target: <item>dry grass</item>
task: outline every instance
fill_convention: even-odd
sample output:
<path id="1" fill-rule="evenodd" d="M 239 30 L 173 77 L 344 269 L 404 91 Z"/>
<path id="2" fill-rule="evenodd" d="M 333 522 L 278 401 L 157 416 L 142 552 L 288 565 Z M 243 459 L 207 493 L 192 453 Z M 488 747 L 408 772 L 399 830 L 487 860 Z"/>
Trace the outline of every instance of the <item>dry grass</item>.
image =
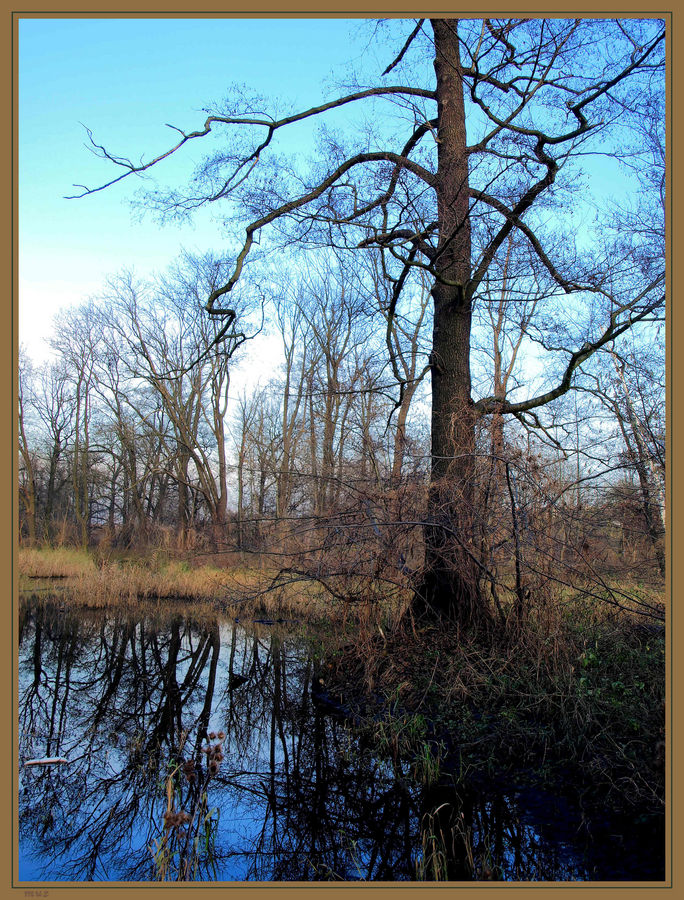
<path id="1" fill-rule="evenodd" d="M 158 569 L 151 569 L 139 564 L 120 566 L 115 563 L 108 563 L 89 572 L 84 572 L 69 581 L 69 593 L 76 602 L 85 602 L 91 605 L 111 605 L 121 602 L 128 604 L 137 600 L 160 599 L 207 601 L 219 600 L 223 592 L 220 571 L 199 569 L 187 571 L 180 563 L 170 563 Z"/>
<path id="2" fill-rule="evenodd" d="M 226 608 L 238 615 L 260 614 L 272 618 L 284 617 L 314 620 L 323 618 L 332 620 L 345 619 L 349 612 L 349 604 L 334 600 L 321 584 L 305 576 L 282 574 L 277 570 L 265 565 L 255 568 L 238 565 L 223 571 L 224 581 L 224 603 Z"/>
<path id="3" fill-rule="evenodd" d="M 206 605 L 213 609 L 224 609 L 232 615 L 244 617 L 260 615 L 275 618 L 324 618 L 335 619 L 346 615 L 344 604 L 334 603 L 320 585 L 304 578 L 282 579 L 275 570 L 262 565 L 252 568 L 239 563 L 223 568 L 212 565 L 192 566 L 184 561 L 169 559 L 167 554 L 152 554 L 146 557 L 120 558 L 68 548 L 51 549 L 19 548 L 18 567 L 20 575 L 33 578 L 65 578 L 58 588 L 66 590 L 69 603 L 91 607 L 132 606 L 139 602 L 151 601 L 171 605 L 181 604 Z M 21 586 L 31 592 L 30 582 Z"/>
<path id="4" fill-rule="evenodd" d="M 47 548 L 28 548 L 22 547 L 18 549 L 17 562 L 19 574 L 31 577 L 75 577 L 95 572 L 95 564 L 91 555 L 86 551 L 69 547 Z"/>

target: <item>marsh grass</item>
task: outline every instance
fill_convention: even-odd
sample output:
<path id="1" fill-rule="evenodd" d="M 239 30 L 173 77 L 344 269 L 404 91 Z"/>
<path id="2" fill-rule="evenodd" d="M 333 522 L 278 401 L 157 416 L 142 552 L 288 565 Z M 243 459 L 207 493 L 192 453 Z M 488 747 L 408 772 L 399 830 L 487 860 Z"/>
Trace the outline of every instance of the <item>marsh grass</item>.
<path id="1" fill-rule="evenodd" d="M 478 842 L 478 849 L 475 845 L 475 838 L 472 827 L 466 824 L 463 814 L 450 808 L 450 804 L 445 802 L 423 816 L 421 823 L 421 853 L 416 862 L 416 880 L 422 882 L 443 882 L 453 880 L 454 876 L 452 866 L 455 859 L 460 861 L 459 874 L 462 878 L 464 874 L 476 881 L 497 881 L 496 867 L 492 860 L 486 838 Z"/>
<path id="2" fill-rule="evenodd" d="M 433 813 L 426 813 L 421 823 L 421 848 L 422 852 L 416 864 L 416 876 L 418 881 L 441 882 L 449 880 L 449 861 L 453 854 L 453 834 L 447 838 L 445 831 L 437 817 L 438 809 Z"/>
<path id="3" fill-rule="evenodd" d="M 19 574 L 33 578 L 66 577 L 75 577 L 96 572 L 96 568 L 93 556 L 85 550 L 67 547 L 56 547 L 34 548 L 20 547 L 17 554 L 17 567 Z"/>
<path id="4" fill-rule="evenodd" d="M 157 552 L 147 555 L 103 553 L 63 548 L 19 548 L 17 559 L 22 591 L 32 594 L 31 579 L 67 579 L 60 587 L 63 601 L 75 606 L 132 608 L 141 603 L 188 605 L 194 609 L 204 605 L 215 610 L 222 610 L 235 617 L 262 617 L 342 620 L 349 614 L 345 604 L 332 601 L 319 584 L 303 578 L 284 580 L 277 570 L 261 565 L 250 567 L 235 561 L 228 567 L 222 568 L 215 565 L 195 565 L 185 560 L 171 558 L 167 552 Z"/>
<path id="5" fill-rule="evenodd" d="M 164 784 L 166 807 L 163 817 L 163 827 L 161 835 L 154 840 L 150 848 L 154 863 L 154 876 L 156 881 L 169 882 L 198 881 L 201 874 L 207 874 L 214 880 L 218 877 L 215 858 L 219 819 L 219 809 L 210 806 L 209 797 L 212 779 L 218 775 L 223 759 L 223 733 L 216 734 L 211 732 L 202 751 L 206 757 L 206 763 L 203 768 L 192 755 L 183 758 L 182 753 L 187 735 L 181 735 L 178 752 L 179 760 L 170 760 Z"/>
<path id="6" fill-rule="evenodd" d="M 205 569 L 190 570 L 178 562 L 164 562 L 158 567 L 154 568 L 138 563 L 123 565 L 108 563 L 91 572 L 85 572 L 72 580 L 70 589 L 76 601 L 90 600 L 105 605 L 115 604 L 119 600 L 130 603 L 136 600 L 161 599 L 208 601 L 219 600 L 223 593 L 220 571 Z"/>
<path id="7" fill-rule="evenodd" d="M 569 599 L 560 592 L 555 601 L 539 605 L 522 626 L 498 627 L 487 634 L 467 635 L 431 626 L 371 634 L 340 649 L 331 659 L 330 690 L 342 695 L 363 681 L 384 699 L 382 720 L 372 716 L 362 727 L 383 755 L 410 760 L 415 775 L 426 784 L 437 781 L 441 770 L 499 778 L 507 772 L 534 772 L 535 782 L 557 787 L 568 779 L 616 805 L 653 812 L 664 809 L 665 673 L 666 640 L 664 626 L 638 615 L 639 604 L 624 610 L 586 598 Z M 657 591 L 645 588 L 650 602 L 659 603 Z"/>

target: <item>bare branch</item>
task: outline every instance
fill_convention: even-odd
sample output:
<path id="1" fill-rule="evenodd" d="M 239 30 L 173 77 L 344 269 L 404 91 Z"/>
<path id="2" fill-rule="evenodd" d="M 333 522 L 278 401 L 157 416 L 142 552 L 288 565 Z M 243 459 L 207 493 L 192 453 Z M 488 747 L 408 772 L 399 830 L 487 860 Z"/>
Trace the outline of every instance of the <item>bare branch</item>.
<path id="1" fill-rule="evenodd" d="M 568 280 L 561 275 L 546 254 L 539 240 L 531 229 L 521 220 L 520 216 L 496 198 L 482 191 L 471 189 L 470 194 L 473 198 L 484 202 L 499 212 L 523 234 L 529 241 L 539 258 L 558 285 L 567 293 L 580 290 L 594 290 L 594 285 L 581 284 Z"/>
<path id="2" fill-rule="evenodd" d="M 414 39 L 420 31 L 425 20 L 423 19 L 419 19 L 417 24 L 413 30 L 399 53 L 392 63 L 381 73 L 384 76 L 390 73 L 399 63 L 407 51 Z"/>
<path id="3" fill-rule="evenodd" d="M 482 398 L 473 405 L 481 415 L 496 412 L 516 415 L 545 405 L 569 391 L 572 385 L 572 378 L 576 369 L 600 349 L 627 331 L 636 323 L 645 319 L 664 302 L 664 296 L 660 296 L 655 300 L 648 303 L 644 309 L 628 316 L 626 320 L 619 320 L 620 314 L 633 312 L 638 302 L 664 281 L 664 275 L 660 275 L 633 300 L 620 306 L 611 313 L 609 323 L 599 338 L 592 342 L 585 342 L 582 347 L 572 353 L 560 382 L 555 388 L 529 400 L 513 403 L 493 397 Z"/>
<path id="4" fill-rule="evenodd" d="M 105 189 L 133 174 L 140 174 L 147 171 L 176 152 L 188 141 L 205 136 L 210 133 L 214 124 L 257 126 L 267 128 L 267 136 L 257 148 L 241 163 L 241 167 L 257 160 L 262 152 L 270 143 L 274 133 L 281 128 L 353 102 L 372 97 L 390 96 L 400 94 L 435 99 L 435 92 L 418 88 L 397 86 L 390 86 L 369 89 L 351 94 L 278 120 L 268 118 L 246 117 L 208 116 L 202 129 L 187 133 L 174 126 L 168 126 L 179 132 L 182 136 L 180 141 L 168 150 L 146 163 L 142 162 L 137 165 L 124 158 L 115 156 L 93 140 L 91 130 L 86 128 L 94 152 L 102 158 L 126 169 L 124 173 L 106 183 L 94 188 L 78 185 L 74 186 L 83 187 L 82 193 L 68 196 L 64 199 L 78 199 Z"/>
<path id="5" fill-rule="evenodd" d="M 385 152 L 362 153 L 346 160 L 312 190 L 296 199 L 289 201 L 247 226 L 245 242 L 237 258 L 233 275 L 224 286 L 212 292 L 206 306 L 207 310 L 220 316 L 224 311 L 215 309 L 214 304 L 219 297 L 231 291 L 240 277 L 245 260 L 251 250 L 254 240 L 254 235 L 271 222 L 307 205 L 319 197 L 346 172 L 361 164 L 380 161 L 392 161 L 408 169 L 428 183 L 432 183 L 433 175 L 417 163 L 389 151 Z M 225 310 L 225 315 L 230 313 L 230 310 Z"/>

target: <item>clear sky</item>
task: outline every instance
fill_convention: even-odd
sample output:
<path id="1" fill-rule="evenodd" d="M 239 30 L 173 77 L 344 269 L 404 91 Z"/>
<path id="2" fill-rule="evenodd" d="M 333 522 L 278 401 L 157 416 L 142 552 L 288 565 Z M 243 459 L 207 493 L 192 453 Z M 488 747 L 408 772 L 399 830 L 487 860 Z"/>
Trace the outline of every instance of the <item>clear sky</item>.
<path id="1" fill-rule="evenodd" d="M 207 213 L 197 218 L 192 226 L 160 225 L 150 216 L 134 216 L 129 203 L 141 181 L 128 179 L 123 184 L 80 200 L 66 200 L 75 183 L 96 185 L 112 178 L 113 168 L 88 152 L 82 122 L 92 130 L 95 140 L 116 153 L 135 159 L 169 148 L 175 134 L 164 123 L 190 130 L 202 125 L 206 117 L 201 108 L 222 99 L 234 83 L 243 83 L 266 96 L 291 100 L 301 109 L 316 104 L 324 96 L 326 80 L 360 52 L 359 22 L 336 19 L 85 19 L 25 18 L 19 22 L 19 339 L 35 360 L 46 354 L 41 340 L 49 334 L 52 315 L 59 308 L 97 294 L 107 276 L 130 267 L 141 275 L 168 267 L 181 247 L 200 252 L 221 249 L 221 231 Z M 203 147 L 190 147 L 183 160 L 199 159 Z"/>
<path id="2" fill-rule="evenodd" d="M 342 19 L 114 18 L 45 18 L 21 18 L 19 25 L 19 340 L 35 361 L 46 355 L 42 339 L 50 334 L 52 314 L 67 304 L 81 302 L 101 291 L 106 277 L 131 268 L 140 276 L 168 268 L 183 247 L 193 252 L 222 252 L 228 240 L 209 210 L 196 215 L 192 225 L 163 227 L 149 214 L 141 219 L 128 204 L 142 184 L 135 178 L 79 200 L 66 200 L 76 184 L 99 185 L 119 172 L 87 151 L 84 124 L 109 151 L 132 159 L 149 158 L 169 148 L 178 136 L 165 123 L 189 130 L 200 128 L 207 116 L 201 108 L 220 102 L 236 83 L 304 110 L 326 98 L 332 75 L 343 78 L 348 64 L 379 74 L 408 34 L 407 23 L 397 23 L 401 34 L 371 53 L 366 53 L 373 23 Z M 191 143 L 156 171 L 166 185 L 174 184 L 174 173 L 186 172 L 208 151 L 207 140 Z M 590 200 L 625 184 L 625 173 L 615 173 L 604 159 L 584 165 L 600 167 L 601 178 L 593 180 Z M 284 138 L 296 141 L 297 126 L 278 135 L 279 148 Z M 578 208 L 578 216 L 592 213 L 587 204 Z M 335 114 L 342 119 L 348 112 L 342 109 Z M 310 134 L 310 122 L 300 128 Z M 307 149 L 291 143 L 287 149 Z"/>

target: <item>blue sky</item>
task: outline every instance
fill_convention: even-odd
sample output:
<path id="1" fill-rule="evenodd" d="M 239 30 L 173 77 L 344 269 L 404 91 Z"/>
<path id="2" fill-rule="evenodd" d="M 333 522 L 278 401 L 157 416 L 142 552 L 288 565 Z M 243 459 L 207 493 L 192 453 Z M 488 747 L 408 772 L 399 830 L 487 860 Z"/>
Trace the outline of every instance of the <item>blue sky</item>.
<path id="1" fill-rule="evenodd" d="M 190 130 L 204 123 L 203 106 L 223 98 L 233 83 L 244 83 L 267 96 L 291 100 L 302 109 L 321 101 L 325 81 L 358 53 L 364 44 L 350 38 L 363 26 L 357 21 L 334 19 L 84 19 L 24 18 L 19 22 L 19 317 L 20 341 L 34 359 L 45 355 L 42 339 L 49 334 L 52 315 L 59 308 L 98 293 L 106 276 L 131 267 L 140 274 L 167 268 L 182 247 L 198 251 L 221 250 L 221 232 L 208 214 L 199 216 L 191 226 L 161 226 L 150 216 L 134 217 L 128 202 L 141 182 L 132 180 L 81 200 L 65 200 L 75 182 L 95 185 L 112 178 L 112 168 L 89 153 L 82 123 L 90 127 L 96 140 L 120 155 L 136 158 L 166 149 L 174 137 L 165 122 Z M 183 157 L 186 164 L 193 158 L 193 149 Z M 175 161 L 164 167 L 168 175 Z"/>
<path id="2" fill-rule="evenodd" d="M 167 150 L 177 136 L 165 126 L 166 122 L 189 131 L 202 126 L 206 116 L 201 107 L 220 101 L 237 82 L 267 96 L 289 102 L 303 110 L 327 97 L 327 84 L 333 75 L 343 76 L 348 63 L 366 68 L 376 77 L 393 57 L 410 30 L 403 22 L 392 40 L 365 54 L 371 26 L 358 20 L 328 19 L 137 18 L 22 18 L 19 23 L 19 339 L 34 360 L 45 356 L 43 340 L 50 333 L 52 315 L 65 305 L 99 294 L 107 277 L 127 268 L 142 276 L 169 267 L 183 247 L 193 252 L 224 251 L 229 240 L 208 209 L 195 216 L 192 225 L 161 227 L 152 215 L 137 217 L 128 205 L 141 183 L 133 178 L 81 200 L 66 200 L 75 183 L 97 185 L 114 177 L 113 167 L 93 156 L 86 148 L 85 124 L 110 151 L 134 159 Z M 208 150 L 206 140 L 192 143 L 157 171 L 167 186 Z M 625 176 L 603 159 L 585 164 L 601 170 L 586 200 L 624 189 Z M 576 232 L 592 210 L 585 203 L 576 209 Z M 282 135 L 291 137 L 288 149 L 308 149 L 295 143 L 298 125 Z M 348 112 L 342 109 L 334 114 L 343 121 Z M 310 133 L 310 123 L 303 124 L 299 133 Z"/>

